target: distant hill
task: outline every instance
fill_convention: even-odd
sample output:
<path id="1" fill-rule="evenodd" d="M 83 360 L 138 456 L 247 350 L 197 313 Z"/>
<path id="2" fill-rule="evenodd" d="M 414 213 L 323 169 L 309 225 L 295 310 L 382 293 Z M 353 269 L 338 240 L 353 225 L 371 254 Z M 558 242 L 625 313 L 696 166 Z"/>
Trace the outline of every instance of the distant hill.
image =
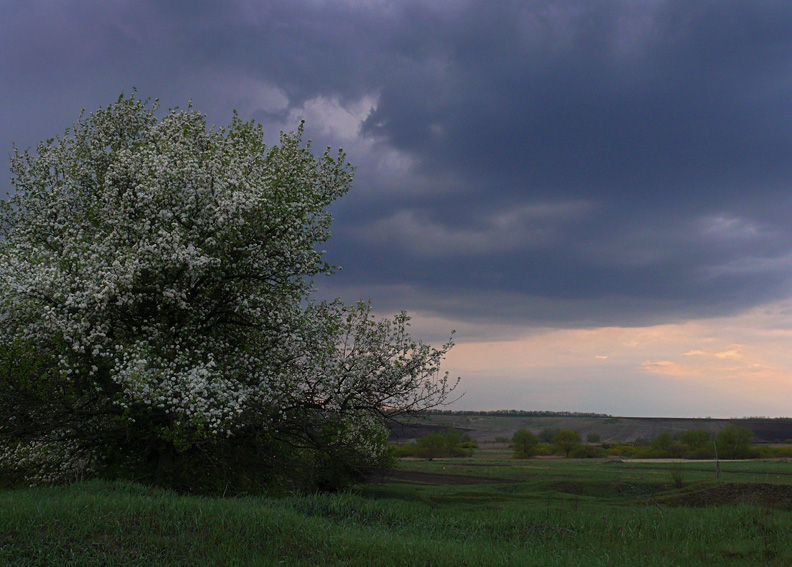
<path id="1" fill-rule="evenodd" d="M 546 428 L 572 429 L 580 433 L 585 439 L 588 434 L 598 434 L 602 442 L 633 442 L 637 440 L 649 440 L 664 432 L 676 433 L 692 429 L 705 429 L 715 434 L 729 424 L 740 425 L 753 431 L 757 443 L 783 443 L 792 438 L 792 418 L 761 418 L 755 417 L 736 419 L 688 418 L 622 417 L 591 413 L 531 411 L 508 410 L 485 412 L 443 410 L 430 412 L 405 424 L 392 428 L 392 439 L 409 439 L 419 437 L 427 432 L 451 428 L 463 431 L 479 442 L 493 441 L 497 438 L 510 438 L 516 430 L 524 428 L 536 433 Z"/>

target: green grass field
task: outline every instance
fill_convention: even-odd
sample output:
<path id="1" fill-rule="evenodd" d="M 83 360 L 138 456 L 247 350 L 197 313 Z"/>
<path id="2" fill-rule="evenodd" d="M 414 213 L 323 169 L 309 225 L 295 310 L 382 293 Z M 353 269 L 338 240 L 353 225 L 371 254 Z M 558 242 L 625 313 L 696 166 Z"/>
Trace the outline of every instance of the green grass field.
<path id="1" fill-rule="evenodd" d="M 401 482 L 375 482 L 343 493 L 281 497 L 208 498 L 185 496 L 132 484 L 91 481 L 70 486 L 11 490 L 0 493 L 0 565 L 52 566 L 63 565 L 109 566 L 244 565 L 442 566 L 489 565 L 595 566 L 600 565 L 792 565 L 792 463 L 775 461 L 723 462 L 724 480 L 715 479 L 713 463 L 623 462 L 613 460 L 511 459 L 507 449 L 488 448 L 467 459 L 403 460 L 396 475 Z"/>

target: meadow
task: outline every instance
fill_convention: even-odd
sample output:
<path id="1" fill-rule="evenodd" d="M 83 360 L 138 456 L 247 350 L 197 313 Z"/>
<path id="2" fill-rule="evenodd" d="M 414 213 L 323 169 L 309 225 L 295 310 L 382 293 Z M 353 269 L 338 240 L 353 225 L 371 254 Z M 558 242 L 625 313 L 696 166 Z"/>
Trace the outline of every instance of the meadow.
<path id="1" fill-rule="evenodd" d="M 64 486 L 17 489 L 0 492 L 0 564 L 17 566 L 98 565 L 120 566 L 233 565 L 453 566 L 494 565 L 591 566 L 602 565 L 792 565 L 792 464 L 784 461 L 739 461 L 722 463 L 723 479 L 716 479 L 713 463 L 548 458 L 515 460 L 506 447 L 491 446 L 463 459 L 403 460 L 391 475 L 341 493 L 266 497 L 211 498 L 181 495 L 132 483 L 91 481 Z"/>

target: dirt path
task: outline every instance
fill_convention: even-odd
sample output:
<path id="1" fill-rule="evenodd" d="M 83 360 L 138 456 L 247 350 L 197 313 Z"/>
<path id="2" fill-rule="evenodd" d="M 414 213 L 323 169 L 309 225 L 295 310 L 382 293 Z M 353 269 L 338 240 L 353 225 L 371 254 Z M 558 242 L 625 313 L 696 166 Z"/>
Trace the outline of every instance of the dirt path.
<path id="1" fill-rule="evenodd" d="M 502 484 L 518 482 L 514 480 L 482 477 L 462 475 L 440 474 L 414 471 L 394 470 L 387 473 L 381 477 L 374 479 L 374 482 L 393 483 L 426 484 L 433 485 L 462 485 L 485 484 Z"/>
<path id="2" fill-rule="evenodd" d="M 655 467 L 648 468 L 640 467 L 631 467 L 628 463 L 688 463 L 703 462 L 712 463 L 712 460 L 704 461 L 678 460 L 645 459 L 647 460 L 626 460 L 621 462 L 628 464 L 619 466 L 620 469 L 639 470 L 637 471 L 647 470 L 651 470 L 655 471 L 659 470 L 676 471 L 681 470 L 683 473 L 688 471 L 703 472 L 714 472 L 714 464 L 708 467 L 695 468 Z M 723 471 L 726 475 L 749 475 L 756 476 L 765 475 L 766 477 L 773 476 L 792 476 L 792 471 L 767 471 L 735 470 L 729 469 Z M 721 464 L 733 462 L 746 462 L 744 461 L 736 461 L 720 460 Z"/>

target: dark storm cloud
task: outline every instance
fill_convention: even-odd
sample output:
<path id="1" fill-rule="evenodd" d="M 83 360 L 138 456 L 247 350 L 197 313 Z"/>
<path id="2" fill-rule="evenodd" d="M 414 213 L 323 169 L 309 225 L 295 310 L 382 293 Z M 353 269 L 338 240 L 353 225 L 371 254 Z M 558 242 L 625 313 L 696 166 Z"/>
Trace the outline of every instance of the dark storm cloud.
<path id="1" fill-rule="evenodd" d="M 387 137 L 395 146 L 420 155 L 426 168 L 462 168 L 466 174 L 490 180 L 495 176 L 514 181 L 511 190 L 548 186 L 581 193 L 611 191 L 618 196 L 654 196 L 665 186 L 708 192 L 709 186 L 734 177 L 789 165 L 779 144 L 788 144 L 792 115 L 789 108 L 789 32 L 792 27 L 792 14 L 781 5 L 762 4 L 752 11 L 722 4 L 624 3 L 625 14 L 613 2 L 532 3 L 528 9 L 472 5 L 465 15 L 437 23 L 440 48 L 412 61 L 412 65 L 389 77 L 376 112 L 368 119 L 368 130 Z M 419 35 L 411 37 L 417 44 L 425 40 Z"/>
<path id="2" fill-rule="evenodd" d="M 166 106 L 185 104 L 190 97 L 212 122 L 227 123 L 232 107 L 273 127 L 289 127 L 312 104 L 327 116 L 369 99 L 376 101 L 357 138 L 308 124 L 308 132 L 320 145 L 346 146 L 359 170 L 356 188 L 335 208 L 338 220 L 328 259 L 346 268 L 334 277 L 337 292 L 374 298 L 377 305 L 437 312 L 449 317 L 544 324 L 633 324 L 731 312 L 788 294 L 792 159 L 792 13 L 784 2 L 580 1 L 515 2 L 143 2 L 87 3 L 36 2 L 8 5 L 0 29 L 3 148 L 30 145 L 65 128 L 84 106 L 90 110 L 137 86 L 143 96 L 160 96 Z"/>
<path id="3" fill-rule="evenodd" d="M 792 129 L 792 15 L 781 3 L 690 3 L 538 2 L 519 6 L 468 4 L 465 10 L 436 20 L 432 39 L 413 35 L 415 56 L 386 80 L 376 111 L 367 119 L 366 130 L 419 159 L 420 171 L 439 176 L 449 172 L 466 181 L 457 199 L 422 197 L 421 214 L 401 212 L 391 216 L 392 225 L 402 224 L 408 233 L 387 242 L 402 246 L 406 260 L 396 265 L 384 246 L 374 250 L 387 259 L 393 280 L 401 277 L 420 289 L 435 290 L 444 279 L 448 295 L 467 294 L 477 308 L 457 307 L 484 317 L 495 313 L 484 289 L 507 293 L 511 299 L 497 316 L 616 323 L 647 322 L 730 312 L 789 293 L 789 229 Z M 513 230 L 525 236 L 524 246 L 516 248 L 509 235 L 485 222 L 523 206 L 573 201 L 589 203 L 589 215 L 556 223 L 537 246 L 530 234 L 538 228 L 536 218 Z M 488 251 L 464 244 L 471 231 L 492 245 Z M 460 246 L 444 255 L 430 253 L 443 240 L 456 240 Z M 366 243 L 389 224 L 370 222 Z M 378 272 L 372 265 L 362 279 Z"/>

